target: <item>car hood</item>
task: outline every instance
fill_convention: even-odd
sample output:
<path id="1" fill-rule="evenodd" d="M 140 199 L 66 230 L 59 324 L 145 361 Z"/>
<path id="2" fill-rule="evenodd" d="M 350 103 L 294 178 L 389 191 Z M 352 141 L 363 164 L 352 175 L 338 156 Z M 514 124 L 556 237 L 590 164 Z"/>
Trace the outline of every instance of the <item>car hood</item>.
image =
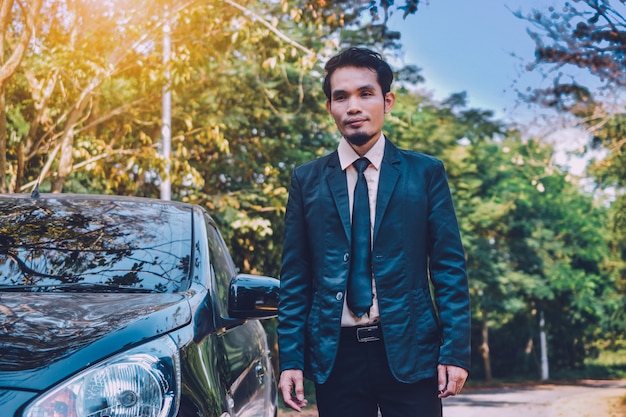
<path id="1" fill-rule="evenodd" d="M 117 352 L 180 327 L 191 321 L 191 312 L 185 293 L 171 294 L 49 293 L 0 293 L 0 386 L 27 389 L 42 389 L 77 371 Z"/>

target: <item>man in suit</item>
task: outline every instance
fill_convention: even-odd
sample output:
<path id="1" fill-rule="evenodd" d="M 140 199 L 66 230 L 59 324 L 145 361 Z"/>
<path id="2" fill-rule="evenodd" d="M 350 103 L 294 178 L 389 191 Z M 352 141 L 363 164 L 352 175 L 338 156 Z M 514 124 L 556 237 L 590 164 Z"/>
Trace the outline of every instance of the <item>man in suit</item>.
<path id="1" fill-rule="evenodd" d="M 299 411 L 307 404 L 303 387 L 303 377 L 315 381 L 318 411 L 321 417 L 376 417 L 379 409 L 384 417 L 441 417 L 441 399 L 459 393 L 468 375 L 470 350 L 470 320 L 469 295 L 464 253 L 445 171 L 441 161 L 426 155 L 398 149 L 382 133 L 385 115 L 393 108 L 395 97 L 390 88 L 393 78 L 392 70 L 379 54 L 364 48 L 349 48 L 328 61 L 323 86 L 327 99 L 327 107 L 343 137 L 335 152 L 300 166 L 293 173 L 285 218 L 285 232 L 279 308 L 278 342 L 281 373 L 279 387 L 286 405 Z"/>

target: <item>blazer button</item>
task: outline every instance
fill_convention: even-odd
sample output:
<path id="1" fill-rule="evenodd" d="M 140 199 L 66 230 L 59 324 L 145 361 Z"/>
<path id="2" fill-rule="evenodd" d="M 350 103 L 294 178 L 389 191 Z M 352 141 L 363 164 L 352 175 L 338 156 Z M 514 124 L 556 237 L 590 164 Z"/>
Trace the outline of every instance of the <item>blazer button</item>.
<path id="1" fill-rule="evenodd" d="M 336 297 L 337 301 L 342 301 L 343 297 L 343 293 L 341 292 L 337 292 Z"/>
<path id="2" fill-rule="evenodd" d="M 350 257 L 349 253 L 344 253 L 344 257 L 343 258 L 344 262 L 348 262 L 350 258 Z"/>

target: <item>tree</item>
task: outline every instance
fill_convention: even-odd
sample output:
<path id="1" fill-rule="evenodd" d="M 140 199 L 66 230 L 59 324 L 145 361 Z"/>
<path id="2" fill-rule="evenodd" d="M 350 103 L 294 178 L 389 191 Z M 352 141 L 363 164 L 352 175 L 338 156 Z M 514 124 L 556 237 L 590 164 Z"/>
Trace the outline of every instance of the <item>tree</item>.
<path id="1" fill-rule="evenodd" d="M 419 2 L 411 0 L 404 4 L 329 2 L 313 1 L 241 4 L 233 0 L 205 2 L 190 1 L 173 3 L 134 1 L 115 8 L 111 2 L 46 0 L 40 16 L 36 49 L 26 53 L 24 63 L 10 84 L 9 121 L 12 144 L 8 149 L 10 190 L 29 190 L 39 180 L 42 190 L 115 193 L 158 196 L 158 180 L 166 163 L 159 155 L 160 131 L 160 94 L 165 82 L 159 47 L 165 6 L 172 22 L 173 55 L 169 65 L 174 103 L 172 127 L 174 147 L 171 175 L 174 198 L 200 203 L 212 209 L 228 234 L 236 228 L 240 241 L 232 242 L 246 258 L 241 264 L 261 266 L 268 262 L 277 270 L 279 248 L 257 242 L 267 242 L 275 231 L 279 233 L 289 175 L 293 166 L 323 152 L 335 143 L 319 86 L 320 62 L 342 42 L 342 33 L 378 23 L 374 15 L 364 20 L 363 14 L 376 7 L 386 12 L 401 11 L 407 16 L 415 12 Z M 386 39 L 381 24 L 373 37 L 361 39 L 364 44 L 399 42 L 398 37 Z"/>
<path id="2" fill-rule="evenodd" d="M 501 137 L 485 138 L 469 147 L 464 164 L 467 168 L 459 179 L 461 200 L 459 210 L 467 251 L 475 321 L 480 343 L 476 349 L 482 356 L 485 378 L 490 379 L 490 371 L 500 378 L 514 372 L 518 374 L 536 374 L 539 364 L 528 356 L 534 352 L 539 324 L 539 312 L 545 312 L 550 339 L 550 359 L 554 370 L 580 367 L 589 353 L 611 303 L 606 301 L 614 295 L 614 279 L 607 267 L 609 256 L 607 240 L 604 233 L 606 210 L 595 202 L 592 195 L 585 194 L 570 176 L 553 163 L 554 150 L 537 140 L 523 141 L 514 130 Z"/>
<path id="3" fill-rule="evenodd" d="M 1 49 L 0 54 L 0 192 L 6 192 L 6 162 L 7 140 L 6 110 L 6 83 L 17 70 L 25 55 L 32 36 L 35 31 L 36 20 L 43 0 L 35 0 L 26 5 L 22 4 L 22 0 L 17 0 L 17 6 L 14 5 L 14 0 L 4 0 L 0 6 L 0 45 Z M 5 58 L 5 51 L 9 51 L 9 57 Z"/>
<path id="4" fill-rule="evenodd" d="M 611 205 L 611 229 L 612 273 L 621 278 L 617 285 L 622 296 L 621 306 L 617 307 L 612 317 L 615 328 L 623 328 L 626 323 L 626 282 L 623 278 L 626 274 L 626 237 L 624 233 L 626 222 L 623 215 L 626 211 L 625 174 L 626 131 L 623 127 L 626 114 L 625 97 L 623 93 L 626 82 L 626 6 L 624 0 L 579 0 L 572 2 L 566 2 L 561 9 L 551 8 L 546 11 L 534 10 L 526 16 L 518 13 L 519 17 L 527 19 L 531 24 L 529 33 L 536 43 L 535 61 L 528 69 L 548 69 L 547 74 L 552 83 L 551 87 L 535 89 L 526 97 L 530 101 L 574 116 L 578 124 L 589 132 L 591 139 L 587 149 L 601 148 L 607 151 L 606 156 L 594 162 L 589 172 L 595 177 L 598 187 L 615 195 L 615 200 Z M 597 85 L 581 85 L 575 76 L 577 71 L 587 71 L 596 76 Z"/>

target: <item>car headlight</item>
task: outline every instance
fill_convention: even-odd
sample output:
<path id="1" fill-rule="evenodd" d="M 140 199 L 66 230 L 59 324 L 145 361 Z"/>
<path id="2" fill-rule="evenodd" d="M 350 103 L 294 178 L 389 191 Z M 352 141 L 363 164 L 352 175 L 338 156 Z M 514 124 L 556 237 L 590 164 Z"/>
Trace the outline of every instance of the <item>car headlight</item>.
<path id="1" fill-rule="evenodd" d="M 171 417 L 177 413 L 180 397 L 180 361 L 178 349 L 170 337 L 166 336 L 117 355 L 83 371 L 54 389 L 50 390 L 25 409 L 23 417 Z"/>

